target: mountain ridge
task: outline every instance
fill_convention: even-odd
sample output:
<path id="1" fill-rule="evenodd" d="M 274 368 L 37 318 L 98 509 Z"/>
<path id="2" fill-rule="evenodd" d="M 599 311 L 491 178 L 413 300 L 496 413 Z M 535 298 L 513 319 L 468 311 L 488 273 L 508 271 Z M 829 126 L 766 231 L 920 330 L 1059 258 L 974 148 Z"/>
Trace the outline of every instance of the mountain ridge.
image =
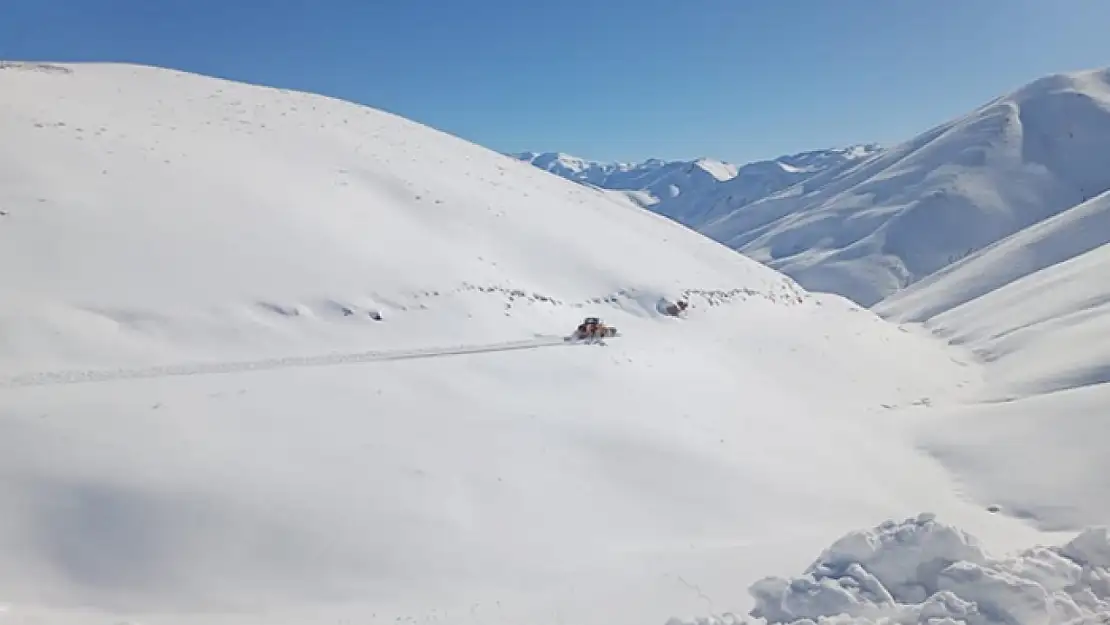
<path id="1" fill-rule="evenodd" d="M 1110 189 L 1110 173 L 1099 166 L 1110 142 L 1110 69 L 1048 75 L 994 99 L 963 116 L 956 117 L 855 166 L 817 176 L 800 186 L 745 204 L 719 210 L 720 216 L 698 229 L 705 234 L 788 274 L 812 290 L 838 293 L 868 306 L 948 265 L 952 261 Z"/>
<path id="2" fill-rule="evenodd" d="M 590 160 L 560 152 L 520 152 L 507 155 L 555 175 L 580 183 L 622 193 L 639 204 L 687 226 L 697 229 L 716 212 L 711 208 L 723 199 L 752 201 L 789 187 L 825 171 L 875 155 L 883 150 L 878 144 L 866 143 L 844 147 L 814 150 L 738 165 L 707 157 L 688 160 L 667 161 L 654 158 L 639 162 L 620 162 L 610 163 Z"/>
<path id="3" fill-rule="evenodd" d="M 872 144 L 802 153 L 736 167 L 733 177 L 715 182 L 672 175 L 655 187 L 642 184 L 611 184 L 636 202 L 789 275 L 810 290 L 837 293 L 867 307 L 975 251 L 1110 189 L 1110 175 L 1101 166 L 1110 137 L 1110 68 L 1097 68 L 1046 75 L 993 98 L 966 114 L 949 119 L 908 140 L 885 149 Z M 567 156 L 586 172 L 592 162 Z M 645 163 L 653 172 L 666 164 L 654 159 Z M 606 188 L 607 178 L 595 176 L 590 184 Z M 575 180 L 575 174 L 553 167 L 553 172 Z M 635 164 L 621 164 L 622 171 L 635 169 Z"/>

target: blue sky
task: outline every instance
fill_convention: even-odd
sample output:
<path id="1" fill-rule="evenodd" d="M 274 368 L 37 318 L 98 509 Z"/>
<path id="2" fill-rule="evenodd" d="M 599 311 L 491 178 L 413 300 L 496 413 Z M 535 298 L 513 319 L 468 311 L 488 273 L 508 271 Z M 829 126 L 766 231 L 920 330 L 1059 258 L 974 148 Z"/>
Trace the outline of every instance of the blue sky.
<path id="1" fill-rule="evenodd" d="M 1110 2 L 1095 0 L 639 0 L 566 2 L 507 0 L 0 0 L 0 58 L 69 61 L 128 61 L 176 68 L 252 82 L 324 93 L 385 109 L 501 151 L 558 150 L 603 160 L 710 156 L 742 162 L 790 152 L 865 141 L 894 144 L 1039 76 L 1058 71 L 1110 65 Z"/>

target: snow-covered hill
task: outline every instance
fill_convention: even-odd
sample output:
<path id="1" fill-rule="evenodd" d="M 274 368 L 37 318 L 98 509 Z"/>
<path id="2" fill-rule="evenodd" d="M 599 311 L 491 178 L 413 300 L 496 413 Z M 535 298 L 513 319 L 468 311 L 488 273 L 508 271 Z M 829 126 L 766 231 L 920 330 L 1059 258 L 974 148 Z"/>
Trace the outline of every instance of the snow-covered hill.
<path id="1" fill-rule="evenodd" d="M 1094 510 L 1110 519 L 1110 499 L 1104 497 L 1075 504 L 1077 492 L 1110 492 L 1110 457 L 1102 451 L 1110 437 L 1110 424 L 1104 412 L 1110 404 L 1110 338 L 1110 191 L 1018 232 L 880 302 L 874 310 L 899 322 L 923 323 L 934 332 L 971 351 L 986 363 L 986 398 L 1001 403 L 984 410 L 956 411 L 949 422 L 961 424 L 959 431 L 943 427 L 927 433 L 928 445 L 969 483 L 978 497 L 1001 503 L 1049 527 L 1070 524 Z M 1066 480 L 1055 471 L 1044 473 L 1045 462 L 1064 472 Z"/>
<path id="2" fill-rule="evenodd" d="M 666 161 L 650 159 L 641 163 L 600 163 L 560 153 L 522 153 L 510 155 L 544 170 L 574 181 L 623 193 L 638 204 L 695 229 L 718 215 L 714 209 L 723 207 L 734 208 L 767 196 L 827 170 L 869 157 L 880 151 L 879 145 L 867 144 L 842 148 L 811 151 L 737 166 L 712 159 L 704 158 L 691 161 Z"/>
<path id="3" fill-rule="evenodd" d="M 868 306 L 963 257 L 998 240 L 1092 198 L 1110 188 L 1110 170 L 1102 164 L 1110 153 L 1110 69 L 1048 76 L 854 166 L 824 172 L 786 190 L 753 203 L 743 202 L 712 208 L 721 217 L 699 227 L 702 232 L 792 276 L 810 290 L 839 293 Z"/>
<path id="4" fill-rule="evenodd" d="M 1003 550 L 1054 538 L 1009 514 L 993 515 L 965 494 L 904 425 L 976 401 L 982 369 L 931 337 L 903 330 L 840 298 L 807 294 L 788 278 L 613 194 L 574 183 L 396 116 L 333 99 L 136 66 L 5 64 L 0 70 L 0 402 L 0 616 L 8 622 L 209 624 L 222 623 L 662 623 L 668 615 L 745 610 L 754 604 L 736 590 L 765 576 L 799 570 L 823 547 L 850 529 L 931 509 Z M 566 345 L 560 338 L 586 315 L 600 315 L 623 331 L 605 346 Z M 659 314 L 659 301 L 684 295 L 692 302 L 684 320 Z"/>

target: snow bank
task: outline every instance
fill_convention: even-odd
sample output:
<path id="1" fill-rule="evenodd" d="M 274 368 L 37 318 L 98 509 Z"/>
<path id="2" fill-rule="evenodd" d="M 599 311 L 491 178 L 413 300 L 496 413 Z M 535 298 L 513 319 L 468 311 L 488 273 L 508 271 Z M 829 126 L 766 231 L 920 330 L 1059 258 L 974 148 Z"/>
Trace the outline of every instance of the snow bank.
<path id="1" fill-rule="evenodd" d="M 957 528 L 936 521 L 931 513 L 897 523 L 890 520 L 870 530 L 849 533 L 830 546 L 801 576 L 790 579 L 767 577 L 753 584 L 749 590 L 756 603 L 750 615 L 766 623 L 859 623 L 953 625 L 960 622 L 975 625 L 998 623 L 1013 625 L 1082 625 L 1110 622 L 1110 535 L 1106 527 L 1088 529 L 1062 547 L 1034 547 L 1007 558 L 995 559 L 983 551 L 978 540 Z M 731 614 L 688 621 L 700 625 L 734 624 L 745 621 Z M 683 623 L 673 618 L 669 625 Z"/>

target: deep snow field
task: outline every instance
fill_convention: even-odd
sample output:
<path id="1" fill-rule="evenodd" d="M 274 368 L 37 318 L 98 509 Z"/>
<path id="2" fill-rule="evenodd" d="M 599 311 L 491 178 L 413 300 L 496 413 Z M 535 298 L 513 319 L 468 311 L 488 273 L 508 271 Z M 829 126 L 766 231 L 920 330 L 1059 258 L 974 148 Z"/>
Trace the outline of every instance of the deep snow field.
<path id="1" fill-rule="evenodd" d="M 0 73 L 0 417 L 0 622 L 104 624 L 507 623 L 633 624 L 758 610 L 775 622 L 839 612 L 909 622 L 963 614 L 965 622 L 1055 623 L 1108 610 L 1110 543 L 1096 530 L 1065 550 L 996 563 L 950 524 L 977 535 L 992 555 L 1045 543 L 1064 546 L 1101 509 L 1076 506 L 1099 491 L 1069 492 L 1070 522 L 1049 529 L 1003 510 L 996 515 L 922 443 L 922 429 L 962 431 L 948 416 L 992 395 L 991 367 L 917 327 L 900 327 L 837 296 L 809 294 L 780 274 L 631 203 L 394 116 L 336 100 L 133 65 L 12 65 Z M 844 533 L 923 512 L 938 514 L 887 528 L 834 552 L 810 581 L 759 580 L 797 576 Z M 604 345 L 564 345 L 562 339 L 586 315 L 599 315 L 623 331 Z M 659 299 L 687 295 L 692 303 L 685 320 L 658 314 Z M 1070 480 L 1070 472 L 1030 457 L 1046 480 Z"/>
<path id="2" fill-rule="evenodd" d="M 1110 261 L 1110 191 L 1020 231 L 880 302 L 873 310 L 894 321 L 919 325 L 972 353 L 983 366 L 982 404 L 957 408 L 925 426 L 921 443 L 960 477 L 969 493 L 978 499 L 991 501 L 1045 529 L 1073 528 L 1085 523 L 1110 521 L 1110 454 L 1105 453 L 1110 436 L 1110 287 L 1107 271 Z"/>

